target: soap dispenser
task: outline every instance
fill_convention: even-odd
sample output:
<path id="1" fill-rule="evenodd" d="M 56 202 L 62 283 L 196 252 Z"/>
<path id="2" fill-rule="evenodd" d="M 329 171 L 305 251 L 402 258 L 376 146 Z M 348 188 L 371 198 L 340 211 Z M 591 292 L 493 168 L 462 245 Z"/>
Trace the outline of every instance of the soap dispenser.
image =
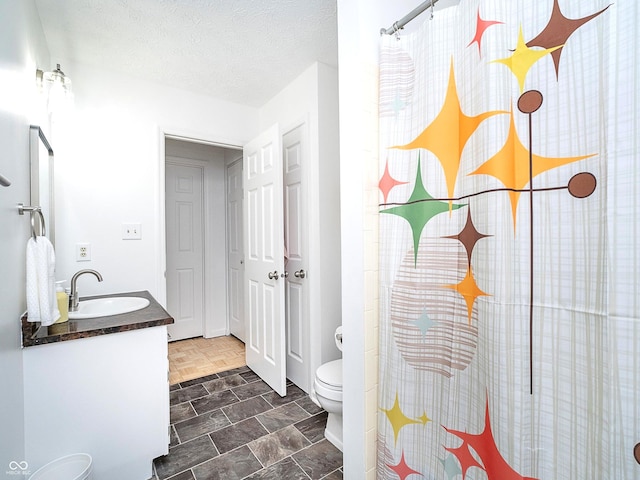
<path id="1" fill-rule="evenodd" d="M 65 291 L 63 287 L 64 280 L 56 282 L 56 294 L 57 304 L 60 315 L 59 319 L 54 323 L 62 323 L 68 321 L 69 296 Z"/>

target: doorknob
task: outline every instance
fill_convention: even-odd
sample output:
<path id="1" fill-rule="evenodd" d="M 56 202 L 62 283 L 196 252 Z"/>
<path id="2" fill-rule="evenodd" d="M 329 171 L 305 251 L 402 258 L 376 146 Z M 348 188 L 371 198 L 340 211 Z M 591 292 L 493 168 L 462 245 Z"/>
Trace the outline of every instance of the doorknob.
<path id="1" fill-rule="evenodd" d="M 289 272 L 287 271 L 285 271 L 280 275 L 284 278 L 288 278 L 289 274 Z"/>
<path id="2" fill-rule="evenodd" d="M 306 277 L 306 273 L 302 268 L 301 270 L 294 272 L 294 276 L 298 278 L 304 278 Z"/>
<path id="3" fill-rule="evenodd" d="M 279 277 L 279 273 L 278 275 L 277 269 L 276 271 L 268 273 L 268 278 L 271 279 L 277 280 Z"/>

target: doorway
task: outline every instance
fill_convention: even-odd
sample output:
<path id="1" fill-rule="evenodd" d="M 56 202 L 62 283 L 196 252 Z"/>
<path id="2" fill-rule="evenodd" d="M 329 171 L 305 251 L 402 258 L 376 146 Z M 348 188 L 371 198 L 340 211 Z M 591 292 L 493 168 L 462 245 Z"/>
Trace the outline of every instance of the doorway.
<path id="1" fill-rule="evenodd" d="M 166 302 L 167 310 L 176 320 L 174 325 L 169 326 L 170 341 L 199 337 L 210 338 L 229 334 L 228 315 L 230 308 L 228 300 L 227 263 L 227 205 L 226 171 L 228 165 L 241 156 L 241 148 L 215 145 L 194 139 L 165 135 L 164 142 L 165 177 L 165 208 Z"/>
<path id="2" fill-rule="evenodd" d="M 170 331 L 172 341 L 200 336 L 207 338 L 231 334 L 247 344 L 247 363 L 264 380 L 283 396 L 287 377 L 305 391 L 309 390 L 314 368 L 310 336 L 309 294 L 315 277 L 309 274 L 308 246 L 309 210 L 306 200 L 304 171 L 309 161 L 306 121 L 301 121 L 282 133 L 277 125 L 265 132 L 265 144 L 260 143 L 261 136 L 240 149 L 232 149 L 175 139 L 167 139 L 165 152 L 167 261 L 166 265 L 167 309 L 176 320 L 176 327 L 183 322 L 181 312 L 203 312 L 203 320 L 189 320 L 196 326 L 187 335 Z M 183 208 L 193 215 L 194 220 L 182 221 L 169 218 L 178 209 L 170 206 L 174 163 L 188 166 L 187 171 L 202 171 L 202 216 L 190 204 Z M 198 221 L 202 226 L 202 279 L 201 296 L 194 293 L 192 278 L 198 278 L 192 267 L 173 267 L 171 255 L 179 256 L 180 252 L 171 252 L 172 236 L 189 240 L 197 229 L 192 225 Z M 272 173 L 260 194 L 251 186 L 257 171 Z M 275 263 L 257 270 L 254 263 L 270 259 Z M 180 275 L 190 281 L 183 286 L 172 278 Z M 266 156 L 259 167 L 252 155 Z M 270 216 L 258 199 L 270 206 Z M 318 346 L 315 356 L 322 356 Z"/>

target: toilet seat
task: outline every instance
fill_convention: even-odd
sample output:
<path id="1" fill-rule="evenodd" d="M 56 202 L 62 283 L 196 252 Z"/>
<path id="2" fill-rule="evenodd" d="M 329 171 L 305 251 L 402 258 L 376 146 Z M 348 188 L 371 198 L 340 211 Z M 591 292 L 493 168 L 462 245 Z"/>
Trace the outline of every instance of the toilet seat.
<path id="1" fill-rule="evenodd" d="M 316 394 L 331 400 L 338 401 L 342 401 L 342 359 L 329 362 L 322 365 L 317 369 L 314 384 Z"/>
<path id="2" fill-rule="evenodd" d="M 337 388 L 342 389 L 342 358 L 337 360 L 331 361 L 323 364 L 316 370 L 316 378 L 325 385 Z"/>

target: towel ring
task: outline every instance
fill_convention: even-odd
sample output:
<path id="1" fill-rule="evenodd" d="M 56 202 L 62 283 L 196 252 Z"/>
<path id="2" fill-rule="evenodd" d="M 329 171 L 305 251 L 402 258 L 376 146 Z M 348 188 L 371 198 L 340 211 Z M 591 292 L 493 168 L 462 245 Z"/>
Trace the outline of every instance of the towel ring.
<path id="1" fill-rule="evenodd" d="M 23 216 L 25 211 L 30 212 L 30 220 L 32 237 L 37 241 L 37 235 L 35 223 L 35 214 L 37 213 L 39 216 L 40 226 L 40 230 L 41 236 L 46 236 L 46 229 L 44 216 L 40 206 L 26 206 L 21 203 L 18 206 L 18 213 Z"/>

